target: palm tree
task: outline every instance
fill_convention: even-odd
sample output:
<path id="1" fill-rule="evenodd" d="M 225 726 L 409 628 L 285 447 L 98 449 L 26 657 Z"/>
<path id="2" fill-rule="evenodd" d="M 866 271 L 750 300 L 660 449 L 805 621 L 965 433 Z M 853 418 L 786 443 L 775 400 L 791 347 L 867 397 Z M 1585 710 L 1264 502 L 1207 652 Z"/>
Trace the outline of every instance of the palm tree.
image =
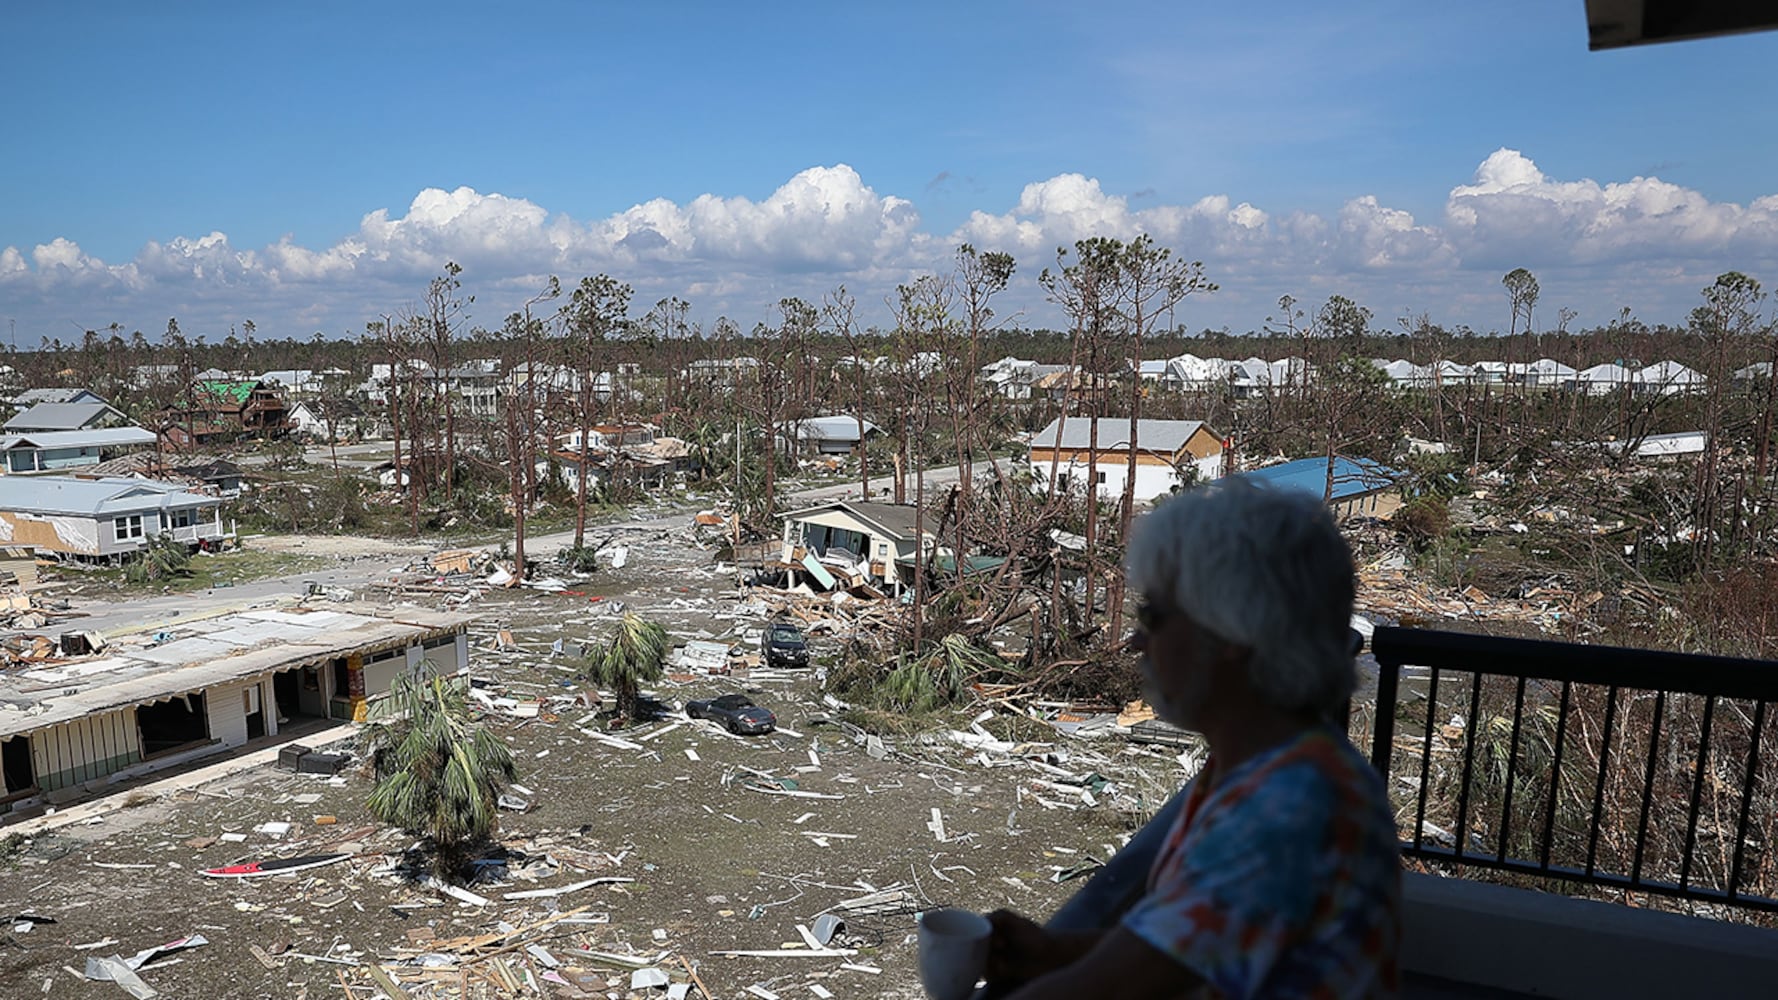
<path id="1" fill-rule="evenodd" d="M 144 583 L 191 575 L 189 553 L 184 543 L 176 542 L 170 533 L 164 532 L 152 538 L 140 552 L 138 558 L 126 567 L 125 576 L 132 583 Z"/>
<path id="2" fill-rule="evenodd" d="M 583 661 L 584 675 L 601 687 L 609 688 L 614 692 L 618 714 L 627 718 L 634 718 L 641 684 L 659 680 L 663 672 L 663 663 L 670 648 L 668 632 L 661 624 L 647 620 L 632 612 L 625 612 L 616 631 L 608 641 L 594 648 Z"/>
<path id="3" fill-rule="evenodd" d="M 371 728 L 370 743 L 378 780 L 366 804 L 377 818 L 425 838 L 432 852 L 435 873 L 449 879 L 464 870 L 470 848 L 485 842 L 498 828 L 497 797 L 517 776 L 512 754 L 503 739 L 470 720 L 463 688 L 446 677 L 433 676 L 428 678 L 398 677 L 390 697 L 400 714 Z"/>

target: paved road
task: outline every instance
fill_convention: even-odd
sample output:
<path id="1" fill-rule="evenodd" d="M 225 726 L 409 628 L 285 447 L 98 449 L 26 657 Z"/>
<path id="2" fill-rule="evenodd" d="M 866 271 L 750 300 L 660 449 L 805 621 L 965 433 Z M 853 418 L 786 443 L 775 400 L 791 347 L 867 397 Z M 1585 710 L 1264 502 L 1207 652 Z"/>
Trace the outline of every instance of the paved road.
<path id="1" fill-rule="evenodd" d="M 341 467 L 362 470 L 370 469 L 393 458 L 393 445 L 388 442 L 371 442 L 351 445 L 341 445 L 334 449 L 324 446 L 311 446 L 304 449 L 303 458 L 308 465 L 330 469 L 336 456 Z M 265 454 L 248 454 L 233 460 L 242 467 L 266 466 L 270 459 Z"/>
<path id="2" fill-rule="evenodd" d="M 87 613 L 88 617 L 71 620 L 69 627 L 114 632 L 152 626 L 215 614 L 283 596 L 301 593 L 308 583 L 354 590 L 388 579 L 408 566 L 419 554 L 451 545 L 421 540 L 417 542 L 391 541 L 391 553 L 339 561 L 333 566 L 295 575 L 268 579 L 213 590 L 134 599 L 121 603 L 74 598 L 73 609 Z M 621 530 L 647 531 L 685 529 L 696 506 L 688 505 L 665 514 L 589 525 L 589 532 L 602 537 Z M 856 482 L 794 491 L 789 496 L 792 505 L 808 505 L 830 499 L 856 497 L 860 489 Z M 573 541 L 572 530 L 527 537 L 527 554 L 533 558 L 550 556 Z M 957 470 L 952 467 L 929 470 L 925 481 L 929 495 L 957 481 Z M 977 475 L 987 472 L 988 463 L 979 463 L 972 468 Z M 873 480 L 873 489 L 880 490 L 890 479 Z M 482 551 L 497 551 L 498 543 L 479 546 Z M 913 476 L 906 481 L 909 497 L 913 492 Z"/>

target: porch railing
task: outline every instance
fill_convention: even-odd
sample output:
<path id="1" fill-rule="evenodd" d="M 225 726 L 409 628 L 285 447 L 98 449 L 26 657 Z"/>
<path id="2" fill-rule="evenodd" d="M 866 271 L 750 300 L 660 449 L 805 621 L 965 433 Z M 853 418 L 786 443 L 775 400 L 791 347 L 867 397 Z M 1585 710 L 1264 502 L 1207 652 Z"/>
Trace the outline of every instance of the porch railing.
<path id="1" fill-rule="evenodd" d="M 1395 628 L 1378 628 L 1371 643 L 1380 671 L 1371 743 L 1373 763 L 1389 784 L 1406 857 L 1778 913 L 1778 711 L 1778 662 L 1705 656 Z"/>

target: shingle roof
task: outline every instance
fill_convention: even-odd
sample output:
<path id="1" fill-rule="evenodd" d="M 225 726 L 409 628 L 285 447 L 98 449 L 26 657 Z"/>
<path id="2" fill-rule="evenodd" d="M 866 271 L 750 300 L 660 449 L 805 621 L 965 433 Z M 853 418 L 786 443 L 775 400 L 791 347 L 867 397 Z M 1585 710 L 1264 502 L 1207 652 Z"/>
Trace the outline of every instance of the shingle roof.
<path id="1" fill-rule="evenodd" d="M 1070 417 L 1056 419 L 1032 437 L 1030 442 L 1033 447 L 1088 449 L 1092 425 L 1097 422 L 1097 448 L 1103 450 L 1128 450 L 1132 434 L 1132 421 L 1126 417 Z M 1205 426 L 1202 421 L 1141 419 L 1135 423 L 1134 434 L 1138 450 L 1176 454 L 1200 428 Z"/>
<path id="2" fill-rule="evenodd" d="M 836 500 L 783 514 L 787 520 L 795 519 L 800 515 L 834 509 L 842 509 L 876 524 L 899 540 L 912 539 L 915 535 L 916 507 L 910 504 L 897 504 L 848 500 Z M 929 515 L 925 533 L 932 534 L 938 519 Z"/>

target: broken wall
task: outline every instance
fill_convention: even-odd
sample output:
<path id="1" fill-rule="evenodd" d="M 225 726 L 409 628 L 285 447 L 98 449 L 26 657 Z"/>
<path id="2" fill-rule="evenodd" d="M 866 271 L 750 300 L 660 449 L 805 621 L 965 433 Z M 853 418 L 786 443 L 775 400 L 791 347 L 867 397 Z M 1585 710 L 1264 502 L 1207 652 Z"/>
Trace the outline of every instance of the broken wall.
<path id="1" fill-rule="evenodd" d="M 29 546 L 46 551 L 86 555 L 100 554 L 99 527 L 94 519 L 63 516 L 40 516 L 27 513 L 6 511 L 0 513 L 0 540 L 13 545 Z M 119 548 L 132 549 L 136 547 L 132 542 Z"/>
<path id="2" fill-rule="evenodd" d="M 211 738 L 225 746 L 234 747 L 244 745 L 248 740 L 245 700 L 247 688 L 259 687 L 260 680 L 214 687 L 205 691 L 206 701 L 209 717 L 209 730 Z"/>

